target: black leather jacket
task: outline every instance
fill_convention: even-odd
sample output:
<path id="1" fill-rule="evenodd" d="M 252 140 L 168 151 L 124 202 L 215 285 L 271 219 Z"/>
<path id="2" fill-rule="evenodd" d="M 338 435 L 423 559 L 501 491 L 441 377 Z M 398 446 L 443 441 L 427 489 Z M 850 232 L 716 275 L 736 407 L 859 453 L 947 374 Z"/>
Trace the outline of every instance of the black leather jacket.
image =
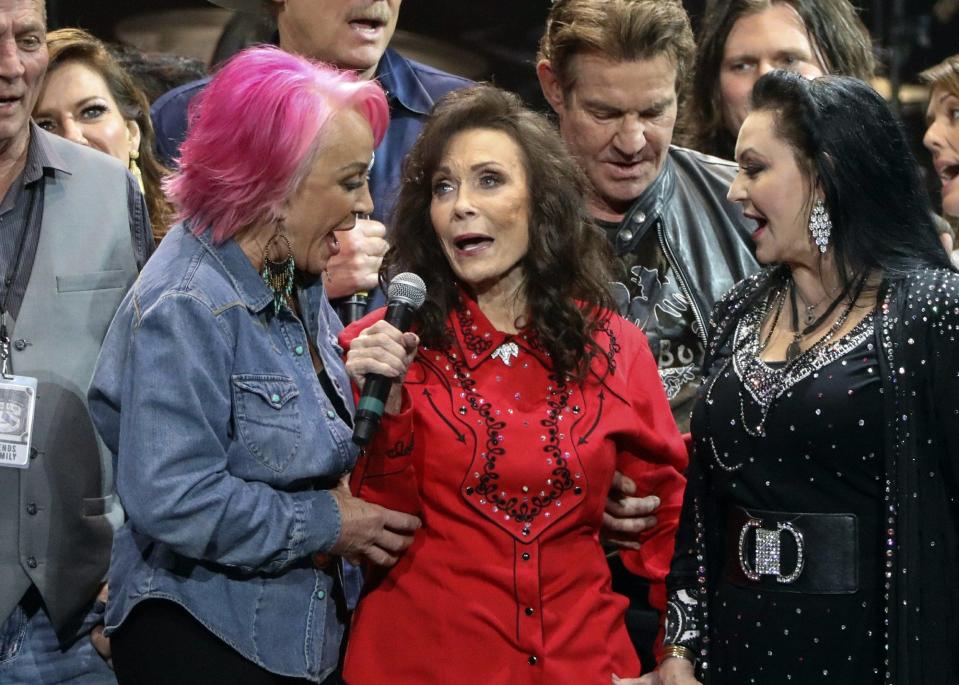
<path id="1" fill-rule="evenodd" d="M 612 242 L 613 251 L 619 256 L 634 251 L 648 230 L 657 231 L 659 245 L 679 280 L 681 288 L 691 304 L 697 324 L 696 330 L 705 344 L 706 325 L 713 307 L 734 284 L 760 269 L 753 253 L 750 229 L 739 205 L 728 201 L 726 195 L 738 169 L 734 163 L 672 145 L 661 173 L 635 202 L 624 217 Z"/>

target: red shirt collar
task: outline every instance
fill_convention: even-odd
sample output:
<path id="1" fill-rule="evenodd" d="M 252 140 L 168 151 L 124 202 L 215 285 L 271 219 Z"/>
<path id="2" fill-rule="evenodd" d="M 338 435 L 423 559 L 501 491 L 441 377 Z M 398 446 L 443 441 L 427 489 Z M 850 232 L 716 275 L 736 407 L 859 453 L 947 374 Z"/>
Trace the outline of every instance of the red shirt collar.
<path id="1" fill-rule="evenodd" d="M 543 366 L 550 367 L 549 353 L 541 343 L 535 329 L 525 328 L 514 334 L 497 330 L 483 313 L 474 298 L 465 293 L 461 293 L 459 306 L 450 313 L 450 325 L 467 368 L 474 369 L 485 361 L 492 359 L 510 366 L 519 359 L 511 351 L 531 353 Z M 510 351 L 511 344 L 516 346 Z"/>

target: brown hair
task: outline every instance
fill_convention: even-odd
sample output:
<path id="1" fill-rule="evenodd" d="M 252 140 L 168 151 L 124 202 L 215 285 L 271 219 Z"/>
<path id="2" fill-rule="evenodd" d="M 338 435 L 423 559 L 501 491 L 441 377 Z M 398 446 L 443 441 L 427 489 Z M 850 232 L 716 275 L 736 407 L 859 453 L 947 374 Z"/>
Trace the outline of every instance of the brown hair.
<path id="1" fill-rule="evenodd" d="M 923 83 L 929 84 L 933 88 L 942 87 L 957 97 L 959 97 L 959 54 L 948 57 L 940 63 L 921 72 L 920 77 Z"/>
<path id="2" fill-rule="evenodd" d="M 392 245 L 384 261 L 383 276 L 409 270 L 422 275 L 427 286 L 428 298 L 417 314 L 418 332 L 427 345 L 440 348 L 448 347 L 447 317 L 459 305 L 459 285 L 438 240 L 429 214 L 433 195 L 432 178 L 451 139 L 461 131 L 491 129 L 505 133 L 522 151 L 529 195 L 529 250 L 522 260 L 523 284 L 529 315 L 524 324 L 534 331 L 551 355 L 557 375 L 582 379 L 599 349 L 594 337 L 612 304 L 608 289 L 608 243 L 599 230 L 585 218 L 585 178 L 570 157 L 555 128 L 542 116 L 527 109 L 517 96 L 492 86 L 480 85 L 452 92 L 438 102 L 406 160 L 402 184 L 394 214 Z"/>
<path id="3" fill-rule="evenodd" d="M 162 193 L 161 180 L 170 172 L 158 162 L 154 150 L 155 136 L 149 112 L 149 104 L 144 94 L 137 88 L 129 75 L 121 68 L 104 43 L 82 29 L 66 28 L 48 32 L 47 41 L 49 56 L 48 75 L 68 62 L 79 62 L 95 70 L 104 80 L 124 119 L 138 124 L 140 130 L 139 161 L 154 238 L 158 242 L 168 230 L 173 211 Z"/>
<path id="4" fill-rule="evenodd" d="M 548 59 L 564 91 L 568 91 L 576 83 L 571 61 L 578 53 L 594 53 L 614 61 L 633 61 L 653 58 L 665 53 L 675 64 L 677 71 L 676 92 L 681 96 L 684 90 L 695 49 L 695 44 L 688 16 L 680 3 L 675 0 L 556 0 L 549 13 L 545 33 L 540 41 L 538 59 Z"/>
<path id="5" fill-rule="evenodd" d="M 778 4 L 787 5 L 796 11 L 807 31 L 813 50 L 827 73 L 852 76 L 868 82 L 874 75 L 875 65 L 870 36 L 849 0 L 721 0 L 712 4 L 703 21 L 703 30 L 696 55 L 689 112 L 690 146 L 708 154 L 732 159 L 736 136 L 729 133 L 724 123 L 719 82 L 726 41 L 734 25 L 741 17 L 762 12 Z"/>

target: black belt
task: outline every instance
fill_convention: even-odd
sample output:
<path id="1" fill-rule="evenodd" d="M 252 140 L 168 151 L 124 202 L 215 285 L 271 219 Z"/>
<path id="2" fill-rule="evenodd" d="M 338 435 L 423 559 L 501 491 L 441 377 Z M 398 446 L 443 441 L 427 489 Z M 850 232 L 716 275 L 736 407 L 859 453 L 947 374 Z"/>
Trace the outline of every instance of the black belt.
<path id="1" fill-rule="evenodd" d="M 734 507 L 727 515 L 725 573 L 727 581 L 738 586 L 772 591 L 817 594 L 852 594 L 858 590 L 859 578 L 858 525 L 855 514 L 796 513 L 750 510 Z"/>

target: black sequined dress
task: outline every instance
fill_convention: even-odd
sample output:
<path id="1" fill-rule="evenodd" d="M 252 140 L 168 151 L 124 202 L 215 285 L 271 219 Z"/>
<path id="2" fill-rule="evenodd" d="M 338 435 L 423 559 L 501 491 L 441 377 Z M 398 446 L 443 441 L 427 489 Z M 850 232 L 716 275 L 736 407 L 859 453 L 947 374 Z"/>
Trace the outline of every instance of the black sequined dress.
<path id="1" fill-rule="evenodd" d="M 742 281 L 716 305 L 709 327 L 703 388 L 730 372 L 694 416 L 695 451 L 691 458 L 681 520 L 669 577 L 665 645 L 697 660 L 697 677 L 707 685 L 742 683 L 852 682 L 891 685 L 939 685 L 959 683 L 959 429 L 959 273 L 939 268 L 922 268 L 885 279 L 879 288 L 871 333 L 827 363 L 782 388 L 765 419 L 765 439 L 739 437 L 744 447 L 767 440 L 775 448 L 746 453 L 740 463 L 724 444 L 742 424 L 734 381 L 738 373 L 729 360 L 745 321 L 788 281 L 788 270 L 777 265 Z M 733 498 L 765 503 L 778 507 L 810 505 L 829 511 L 859 512 L 856 553 L 858 602 L 842 595 L 789 597 L 786 592 L 749 593 L 736 586 L 724 557 L 740 564 L 750 550 L 725 552 L 726 529 L 742 524 L 724 517 Z M 752 389 L 743 393 L 747 430 L 757 433 L 759 399 L 777 395 L 779 390 L 752 367 L 747 370 Z M 842 545 L 828 545 L 813 556 L 814 540 L 836 538 L 810 533 L 809 555 L 795 587 L 807 581 L 814 558 L 827 560 Z M 788 520 L 771 523 L 763 513 L 763 529 L 748 529 L 756 540 L 751 561 L 759 568 L 769 528 L 792 524 Z M 791 573 L 797 566 L 786 541 L 780 573 Z M 701 427 L 715 423 L 715 454 Z M 804 469 L 784 470 L 806 454 L 811 455 Z M 778 576 L 761 574 L 759 584 L 777 584 Z M 869 384 L 870 374 L 879 377 L 878 387 Z M 780 543 L 794 537 L 780 530 Z"/>
<path id="2" fill-rule="evenodd" d="M 707 549 L 712 567 L 719 569 L 709 590 L 710 683 L 878 683 L 881 658 L 881 617 L 883 426 L 882 389 L 870 315 L 844 337 L 833 340 L 787 366 L 758 360 L 758 313 L 740 322 L 733 358 L 725 361 L 709 392 L 700 396 L 693 414 L 692 433 L 719 518 Z M 735 545 L 742 521 L 729 515 L 737 509 L 761 520 L 763 511 L 844 514 L 855 517 L 854 549 L 857 581 L 854 591 L 816 593 L 796 590 L 796 584 L 766 582 L 761 586 L 725 569 L 741 567 L 740 557 L 750 569 L 757 564 L 749 546 L 741 553 Z M 795 559 L 786 560 L 784 533 L 778 533 L 777 544 L 783 545 L 782 575 L 795 568 Z M 806 539 L 807 556 L 815 553 L 815 540 Z"/>

